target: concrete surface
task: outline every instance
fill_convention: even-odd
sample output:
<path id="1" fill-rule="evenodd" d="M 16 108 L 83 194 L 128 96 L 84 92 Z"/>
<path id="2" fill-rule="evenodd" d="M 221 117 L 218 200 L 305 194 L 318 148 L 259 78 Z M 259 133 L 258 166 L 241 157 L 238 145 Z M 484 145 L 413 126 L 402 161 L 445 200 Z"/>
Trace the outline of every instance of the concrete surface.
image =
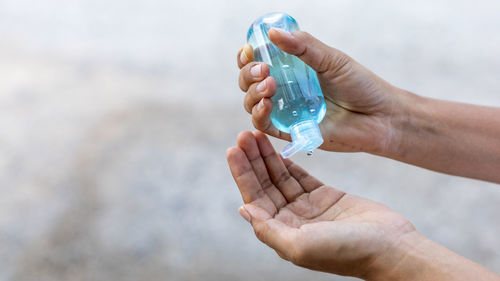
<path id="1" fill-rule="evenodd" d="M 274 252 L 257 241 L 250 228 L 236 213 L 241 200 L 225 162 L 225 149 L 234 143 L 238 131 L 251 128 L 250 120 L 241 105 L 243 96 L 237 86 L 236 50 L 244 43 L 246 30 L 253 19 L 266 12 L 279 10 L 288 12 L 297 18 L 302 28 L 349 54 L 395 85 L 432 97 L 499 106 L 500 48 L 500 5 L 498 1 L 416 1 L 261 1 L 194 1 L 0 0 L 0 280 L 354 280 L 298 268 L 281 260 Z M 323 181 L 346 191 L 383 202 L 407 217 L 427 236 L 453 250 L 500 273 L 500 185 L 443 175 L 389 160 L 363 154 L 338 154 L 319 152 L 311 159 L 299 155 L 296 160 Z M 280 141 L 274 141 L 279 149 L 285 144 Z"/>

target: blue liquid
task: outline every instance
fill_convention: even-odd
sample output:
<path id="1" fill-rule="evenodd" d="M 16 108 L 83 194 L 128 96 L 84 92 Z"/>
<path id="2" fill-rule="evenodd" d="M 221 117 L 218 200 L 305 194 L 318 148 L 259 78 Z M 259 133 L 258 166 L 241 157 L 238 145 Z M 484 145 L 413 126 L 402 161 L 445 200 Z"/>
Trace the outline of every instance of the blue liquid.
<path id="1" fill-rule="evenodd" d="M 276 80 L 277 90 L 275 94 L 272 98 L 273 104 L 273 110 L 271 114 L 271 119 L 274 126 L 281 131 L 290 133 L 290 127 L 299 122 L 307 120 L 311 120 L 319 124 L 325 116 L 326 110 L 326 106 L 316 73 L 315 71 L 295 56 L 286 53 L 282 51 L 270 42 L 267 32 L 270 28 L 274 27 L 284 29 L 290 31 L 295 31 L 299 30 L 297 23 L 292 17 L 282 13 L 273 13 L 260 18 L 253 24 L 249 30 L 247 38 L 249 44 L 253 47 L 254 51 L 255 61 L 268 63 L 270 70 L 270 75 Z"/>
<path id="2" fill-rule="evenodd" d="M 273 104 L 273 110 L 271 114 L 271 120 L 274 126 L 283 132 L 290 133 L 290 127 L 295 123 L 306 120 L 313 120 L 319 124 L 325 116 L 326 110 L 326 106 L 316 73 L 308 66 L 297 57 L 281 52 L 271 56 L 270 75 L 276 80 L 277 90 L 275 94 L 272 98 Z M 254 58 L 258 61 L 261 59 L 257 51 Z"/>

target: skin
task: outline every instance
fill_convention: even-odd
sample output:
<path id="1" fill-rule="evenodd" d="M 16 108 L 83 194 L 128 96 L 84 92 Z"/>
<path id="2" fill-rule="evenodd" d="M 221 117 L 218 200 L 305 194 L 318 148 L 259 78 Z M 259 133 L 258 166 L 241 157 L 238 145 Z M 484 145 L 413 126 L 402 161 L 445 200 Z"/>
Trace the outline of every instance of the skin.
<path id="1" fill-rule="evenodd" d="M 268 34 L 273 43 L 284 51 L 297 56 L 316 71 L 325 99 L 327 110 L 324 120 L 319 124 L 325 141 L 320 148 L 328 151 L 347 152 L 365 152 L 390 158 L 436 171 L 456 175 L 500 183 L 500 139 L 500 108 L 472 105 L 432 99 L 419 96 L 393 86 L 342 52 L 326 45 L 309 34 L 301 31 L 292 33 L 272 28 Z M 238 64 L 240 68 L 239 86 L 245 92 L 244 107 L 251 114 L 255 128 L 269 135 L 290 141 L 290 136 L 277 130 L 272 124 L 269 118 L 273 106 L 271 99 L 276 90 L 276 82 L 269 74 L 269 67 L 264 63 L 253 62 L 252 48 L 247 44 L 238 54 Z M 256 90 L 259 83 L 265 84 L 261 92 Z"/>
<path id="2" fill-rule="evenodd" d="M 369 280 L 499 280 L 497 275 L 429 240 L 416 231 L 413 225 L 406 219 L 382 204 L 353 195 L 325 185 L 289 159 L 282 159 L 272 146 L 266 135 L 258 131 L 253 133 L 246 131 L 238 135 L 237 146 L 228 149 L 227 158 L 231 171 L 240 191 L 245 205 L 238 209 L 243 218 L 250 222 L 258 239 L 275 250 L 280 257 L 302 267 L 336 274 L 353 276 Z"/>
<path id="3" fill-rule="evenodd" d="M 279 256 L 296 264 L 310 269 L 343 275 L 355 276 L 367 280 L 500 280 L 499 276 L 435 243 L 418 233 L 410 222 L 384 205 L 349 194 L 325 185 L 288 159 L 282 159 L 274 150 L 265 134 L 290 141 L 289 135 L 278 131 L 268 118 L 273 108 L 271 98 L 276 90 L 276 83 L 270 75 L 267 64 L 254 62 L 252 48 L 246 44 L 238 54 L 238 64 L 240 68 L 239 85 L 246 92 L 244 107 L 251 114 L 254 126 L 262 132 L 242 132 L 238 137 L 237 146 L 227 150 L 227 161 L 245 203 L 238 212 L 251 223 L 258 238 L 277 252 Z M 305 32 L 288 32 L 272 29 L 268 34 L 273 43 L 286 52 L 296 55 L 316 71 L 327 103 L 327 113 L 320 126 L 325 142 L 320 148 L 331 151 L 354 152 L 362 151 L 395 159 L 441 172 L 493 181 L 500 182 L 500 150 L 500 109 L 461 104 L 424 98 L 394 87 L 343 53 L 324 44 Z"/>

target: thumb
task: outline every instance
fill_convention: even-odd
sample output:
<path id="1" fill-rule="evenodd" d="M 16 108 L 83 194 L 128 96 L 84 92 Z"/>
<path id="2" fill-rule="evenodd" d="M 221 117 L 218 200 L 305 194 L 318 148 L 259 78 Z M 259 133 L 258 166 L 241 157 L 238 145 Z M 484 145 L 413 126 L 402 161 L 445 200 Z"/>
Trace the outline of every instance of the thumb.
<path id="1" fill-rule="evenodd" d="M 258 239 L 270 247 L 281 253 L 286 257 L 291 257 L 293 246 L 293 239 L 296 234 L 297 229 L 292 228 L 280 221 L 273 218 L 263 209 L 252 204 L 246 204 L 240 208 L 242 212 L 247 212 L 250 218 L 251 224 Z"/>
<path id="2" fill-rule="evenodd" d="M 350 62 L 351 58 L 342 52 L 325 44 L 305 31 L 299 31 L 291 33 L 283 29 L 271 28 L 268 32 L 270 40 L 280 49 L 299 58 L 311 67 L 318 73 L 323 73 L 327 71 L 332 71 L 336 72 Z"/>

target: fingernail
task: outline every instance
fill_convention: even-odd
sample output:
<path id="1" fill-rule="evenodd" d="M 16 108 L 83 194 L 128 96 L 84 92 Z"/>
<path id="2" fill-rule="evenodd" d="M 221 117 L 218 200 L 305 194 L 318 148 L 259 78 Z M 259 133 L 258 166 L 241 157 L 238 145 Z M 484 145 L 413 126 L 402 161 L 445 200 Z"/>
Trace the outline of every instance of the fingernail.
<path id="1" fill-rule="evenodd" d="M 259 92 L 263 92 L 266 88 L 267 84 L 266 80 L 264 80 L 258 84 L 256 88 L 257 91 Z"/>
<path id="2" fill-rule="evenodd" d="M 240 54 L 240 62 L 243 64 L 247 64 L 249 61 L 249 59 L 244 50 L 242 50 Z"/>
<path id="3" fill-rule="evenodd" d="M 261 75 L 261 66 L 262 65 L 258 64 L 254 66 L 250 69 L 250 71 L 251 75 L 255 77 L 260 77 Z"/>
<path id="4" fill-rule="evenodd" d="M 264 98 L 260 99 L 262 100 L 257 104 L 257 106 L 256 110 L 259 112 L 264 105 Z"/>
<path id="5" fill-rule="evenodd" d="M 246 210 L 244 206 L 241 206 L 238 210 L 239 214 L 248 222 L 251 222 L 251 217 L 247 210 Z"/>
<path id="6" fill-rule="evenodd" d="M 292 33 L 286 30 L 278 28 L 272 28 L 275 30 L 283 36 L 289 37 L 293 37 Z"/>

